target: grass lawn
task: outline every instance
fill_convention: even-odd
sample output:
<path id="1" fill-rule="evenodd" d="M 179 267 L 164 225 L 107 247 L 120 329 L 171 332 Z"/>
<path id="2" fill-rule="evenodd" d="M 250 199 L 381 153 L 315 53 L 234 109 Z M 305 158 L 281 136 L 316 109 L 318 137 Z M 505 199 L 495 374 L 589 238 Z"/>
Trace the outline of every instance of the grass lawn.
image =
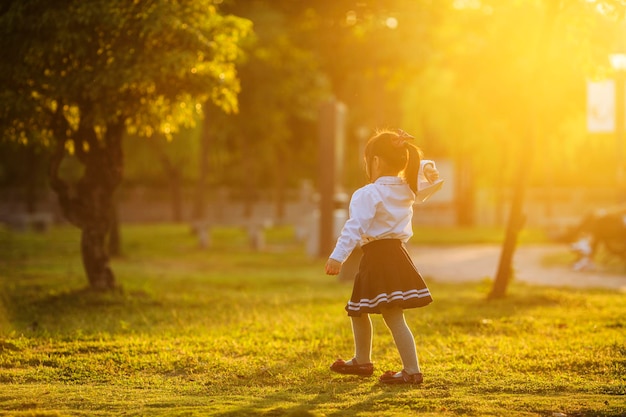
<path id="1" fill-rule="evenodd" d="M 376 377 L 387 369 L 397 370 L 401 365 L 391 337 L 379 316 L 374 316 L 374 344 L 375 378 L 362 378 L 332 374 L 327 367 L 338 357 L 351 358 L 352 350 L 350 323 L 343 309 L 352 287 L 322 273 L 324 260 L 310 260 L 288 229 L 273 229 L 268 236 L 268 249 L 260 253 L 247 250 L 245 235 L 234 229 L 213 230 L 213 248 L 201 251 L 186 225 L 143 226 L 124 227 L 124 256 L 112 263 L 123 291 L 103 295 L 83 290 L 86 284 L 78 252 L 79 233 L 71 228 L 56 228 L 45 234 L 15 233 L 0 228 L 0 415 L 47 416 L 83 415 L 88 416 L 133 415 L 159 416 L 400 416 L 409 415 L 576 416 L 626 416 L 626 294 L 609 291 L 542 288 L 512 283 L 507 299 L 485 302 L 491 283 L 449 285 L 427 279 L 436 302 L 425 308 L 405 312 L 414 333 L 425 381 L 420 387 L 380 386 Z"/>

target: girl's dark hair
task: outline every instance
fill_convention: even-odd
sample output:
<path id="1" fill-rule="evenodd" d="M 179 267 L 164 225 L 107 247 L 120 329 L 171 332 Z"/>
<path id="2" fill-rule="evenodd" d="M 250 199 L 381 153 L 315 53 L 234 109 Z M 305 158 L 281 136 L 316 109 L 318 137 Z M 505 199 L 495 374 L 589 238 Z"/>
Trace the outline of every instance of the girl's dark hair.
<path id="1" fill-rule="evenodd" d="M 386 130 L 379 132 L 374 136 L 368 140 L 364 151 L 366 163 L 369 171 L 374 156 L 381 158 L 388 167 L 400 173 L 413 191 L 417 192 L 417 179 L 421 161 L 422 153 L 418 147 L 408 142 L 413 137 L 403 132 L 398 132 Z"/>

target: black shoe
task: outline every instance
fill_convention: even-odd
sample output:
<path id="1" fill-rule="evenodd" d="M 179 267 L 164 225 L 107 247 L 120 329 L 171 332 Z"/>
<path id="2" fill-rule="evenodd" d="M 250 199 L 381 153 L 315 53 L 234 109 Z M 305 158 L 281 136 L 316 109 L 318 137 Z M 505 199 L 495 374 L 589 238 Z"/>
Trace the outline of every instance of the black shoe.
<path id="1" fill-rule="evenodd" d="M 352 364 L 347 364 L 343 359 L 337 359 L 330 367 L 331 370 L 338 373 L 365 376 L 370 376 L 373 374 L 374 368 L 372 363 L 360 364 L 357 363 L 356 359 L 352 359 Z"/>

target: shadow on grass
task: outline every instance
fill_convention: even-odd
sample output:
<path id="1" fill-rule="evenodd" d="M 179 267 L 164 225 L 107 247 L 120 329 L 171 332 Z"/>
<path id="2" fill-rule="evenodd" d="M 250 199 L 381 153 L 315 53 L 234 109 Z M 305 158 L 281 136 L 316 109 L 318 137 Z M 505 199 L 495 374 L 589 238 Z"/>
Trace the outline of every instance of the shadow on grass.
<path id="1" fill-rule="evenodd" d="M 417 325 L 426 324 L 431 331 L 435 331 L 439 334 L 462 333 L 472 333 L 477 329 L 496 321 L 504 322 L 517 318 L 528 316 L 536 309 L 559 309 L 567 302 L 571 303 L 568 296 L 569 290 L 545 288 L 520 284 L 512 285 L 507 296 L 501 299 L 493 300 L 487 300 L 488 287 L 486 282 L 479 284 L 436 284 L 431 286 L 434 302 L 424 309 L 407 310 L 405 313 L 409 322 L 413 322 Z"/>
<path id="2" fill-rule="evenodd" d="M 160 294 L 156 296 L 142 291 L 128 291 L 119 289 L 111 292 L 100 292 L 85 288 L 61 291 L 36 287 L 25 288 L 20 292 L 5 295 L 5 309 L 15 331 L 71 333 L 77 330 L 92 332 L 106 331 L 115 334 L 121 321 L 131 324 L 137 328 L 150 333 L 149 322 L 154 321 L 165 324 L 172 319 L 167 311 L 173 309 L 180 311 L 189 310 L 194 312 L 187 317 L 191 320 L 198 319 L 198 311 L 207 309 L 207 305 L 217 306 L 237 301 L 229 298 L 235 293 L 221 293 L 217 287 L 213 293 L 200 295 L 192 291 L 186 295 L 184 291 L 171 295 Z M 559 307 L 562 302 L 563 289 L 558 291 L 522 285 L 516 285 L 510 289 L 510 293 L 505 299 L 486 301 L 486 283 L 478 284 L 437 284 L 430 286 L 436 300 L 428 307 L 406 311 L 408 321 L 432 323 L 432 328 L 444 334 L 450 332 L 472 332 L 489 321 L 501 320 L 515 316 L 523 316 L 527 311 L 540 307 Z M 290 297 L 285 297 L 282 307 L 287 313 L 290 309 Z M 275 306 L 279 311 L 282 306 Z"/>
<path id="3" fill-rule="evenodd" d="M 81 330 L 85 330 L 84 326 L 88 323 L 92 325 L 98 322 L 97 316 L 106 316 L 110 319 L 114 317 L 121 320 L 132 316 L 136 313 L 138 308 L 144 308 L 160 307 L 160 303 L 152 298 L 149 294 L 139 291 L 127 292 L 120 289 L 108 292 L 97 291 L 88 288 L 60 291 L 30 288 L 25 292 L 12 294 L 4 297 L 5 301 L 5 309 L 14 329 L 19 332 L 41 332 L 52 331 L 64 333 L 76 330 L 75 325 L 80 320 Z M 92 331 L 105 330 L 94 328 Z"/>
<path id="4" fill-rule="evenodd" d="M 263 396 L 250 400 L 247 404 L 233 407 L 232 409 L 214 414 L 221 417 L 229 417 L 249 415 L 308 417 L 323 415 L 332 416 L 355 416 L 367 412 L 374 412 L 378 409 L 382 411 L 392 404 L 397 408 L 398 395 L 405 393 L 414 393 L 422 388 L 418 386 L 385 386 L 377 383 L 375 378 L 369 379 L 364 379 L 357 377 L 333 377 L 329 375 L 327 383 L 318 384 L 319 391 L 312 397 L 294 403 L 293 399 L 299 396 L 308 396 L 301 393 L 302 390 L 311 391 L 316 387 L 296 387 L 270 395 Z M 411 412 L 424 411 L 417 408 L 415 404 L 411 404 Z"/>

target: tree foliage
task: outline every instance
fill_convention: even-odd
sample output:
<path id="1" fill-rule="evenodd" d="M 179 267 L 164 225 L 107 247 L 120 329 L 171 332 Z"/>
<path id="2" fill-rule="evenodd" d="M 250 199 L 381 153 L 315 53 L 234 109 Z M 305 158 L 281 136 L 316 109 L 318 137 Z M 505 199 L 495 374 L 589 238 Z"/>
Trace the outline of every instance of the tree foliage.
<path id="1" fill-rule="evenodd" d="M 50 133 L 52 113 L 62 114 L 74 131 L 84 113 L 81 108 L 88 107 L 92 125 L 121 121 L 130 129 L 148 135 L 157 129 L 168 134 L 182 124 L 190 124 L 197 113 L 197 104 L 209 99 L 227 111 L 236 111 L 239 87 L 234 64 L 239 52 L 238 42 L 250 29 L 243 19 L 220 16 L 210 1 L 179 2 L 161 1 L 133 2 L 121 1 L 66 1 L 53 5 L 44 1 L 31 0 L 26 2 L 14 1 L 2 15 L 2 103 L 14 103 L 2 107 L 4 121 L 10 121 L 9 137 L 25 139 L 28 132 Z"/>
<path id="2" fill-rule="evenodd" d="M 535 122 L 541 139 L 536 156 L 536 170 L 528 166 L 527 174 L 535 185 L 574 186 L 596 184 L 606 180 L 610 167 L 602 171 L 592 168 L 606 158 L 608 149 L 600 144 L 609 140 L 612 148 L 613 140 L 607 137 L 593 137 L 586 133 L 585 118 L 585 80 L 612 75 L 607 71 L 608 55 L 619 38 L 618 24 L 605 9 L 618 10 L 618 2 L 592 2 L 572 0 L 523 2 L 509 1 L 459 1 L 449 12 L 435 35 L 442 52 L 437 59 L 429 62 L 427 70 L 415 76 L 405 97 L 405 108 L 413 109 L 414 118 L 407 120 L 408 128 L 422 130 L 428 148 L 432 147 L 455 159 L 468 158 L 475 164 L 473 175 L 481 186 L 510 186 L 514 173 L 515 162 L 528 142 L 525 130 L 529 125 L 529 108 L 541 115 Z M 581 163 L 586 165 L 588 175 L 580 177 Z M 552 19 L 546 30 L 542 23 L 547 19 Z"/>
<path id="3" fill-rule="evenodd" d="M 216 169 L 215 171 L 230 174 L 230 180 L 244 189 L 244 194 L 253 195 L 257 189 L 267 190 L 268 185 L 274 189 L 278 205 L 277 214 L 280 218 L 286 187 L 299 184 L 293 180 L 309 176 L 315 166 L 317 130 L 315 125 L 319 103 L 330 94 L 326 75 L 321 71 L 318 54 L 297 41 L 301 30 L 298 22 L 280 10 L 280 2 L 268 1 L 258 1 L 251 4 L 235 2 L 228 10 L 255 21 L 255 35 L 245 47 L 248 52 L 246 61 L 241 65 L 240 73 L 242 88 L 240 99 L 241 112 L 220 125 L 222 142 L 228 141 L 229 155 L 237 157 L 238 165 L 244 168 L 238 171 Z M 226 131 L 228 138 L 223 138 Z"/>
<path id="4" fill-rule="evenodd" d="M 103 289 L 115 287 L 115 279 L 108 265 L 108 256 L 104 244 L 113 220 L 113 194 L 122 178 L 123 169 L 122 140 L 126 132 L 149 136 L 158 131 L 168 136 L 181 126 L 192 125 L 201 114 L 201 103 L 211 102 L 228 112 L 236 112 L 239 86 L 234 64 L 240 54 L 240 43 L 250 30 L 249 22 L 240 18 L 220 15 L 211 1 L 149 1 L 93 0 L 88 2 L 69 0 L 52 3 L 39 0 L 5 2 L 0 15 L 0 45 L 3 55 L 0 64 L 0 126 L 2 139 L 28 143 L 42 142 L 51 146 L 50 183 L 57 194 L 66 218 L 82 230 L 81 250 L 86 271 L 91 287 Z M 74 183 L 60 176 L 61 165 L 68 155 L 74 155 L 84 167 L 83 175 Z"/>
<path id="5" fill-rule="evenodd" d="M 36 80 L 36 84 L 12 85 L 0 91 L 1 100 L 12 105 L 3 107 L 2 119 L 15 121 L 3 138 L 49 141 L 56 94 L 68 97 L 60 112 L 77 127 L 78 101 L 90 97 L 92 118 L 101 124 L 126 114 L 126 129 L 144 135 L 157 131 L 176 136 L 177 126 L 189 124 L 198 117 L 196 105 L 207 100 L 218 103 L 210 125 L 212 137 L 211 183 L 240 187 L 279 186 L 280 173 L 293 185 L 301 178 L 315 178 L 315 119 L 320 98 L 329 93 L 348 105 L 348 189 L 363 183 L 358 161 L 359 131 L 400 126 L 418 136 L 418 143 L 432 157 L 447 157 L 468 166 L 461 175 L 474 181 L 473 187 L 511 187 L 515 162 L 528 142 L 522 131 L 528 127 L 527 108 L 536 107 L 542 144 L 528 178 L 536 185 L 562 185 L 598 184 L 611 177 L 615 144 L 612 135 L 590 136 L 585 129 L 585 79 L 609 76 L 607 54 L 623 46 L 624 0 L 478 0 L 300 1 L 221 1 L 222 10 L 255 21 L 255 36 L 244 43 L 247 56 L 241 63 L 240 113 L 225 118 L 219 108 L 235 110 L 234 97 L 239 87 L 231 69 L 237 51 L 237 18 L 218 16 L 210 2 L 77 2 L 63 1 L 53 7 L 43 1 L 9 2 L 3 11 L 3 80 Z M 540 23 L 549 12 L 555 15 L 548 42 L 540 38 Z M 195 159 L 184 155 L 185 146 L 174 145 L 180 161 Z M 202 95 L 190 98 L 186 92 L 207 84 Z M 79 150 L 87 145 L 71 140 L 66 145 Z M 219 44 L 221 39 L 231 39 L 217 51 L 209 46 Z M 210 25 L 225 31 L 215 36 Z M 576 175 L 581 169 L 588 173 L 583 177 Z"/>

